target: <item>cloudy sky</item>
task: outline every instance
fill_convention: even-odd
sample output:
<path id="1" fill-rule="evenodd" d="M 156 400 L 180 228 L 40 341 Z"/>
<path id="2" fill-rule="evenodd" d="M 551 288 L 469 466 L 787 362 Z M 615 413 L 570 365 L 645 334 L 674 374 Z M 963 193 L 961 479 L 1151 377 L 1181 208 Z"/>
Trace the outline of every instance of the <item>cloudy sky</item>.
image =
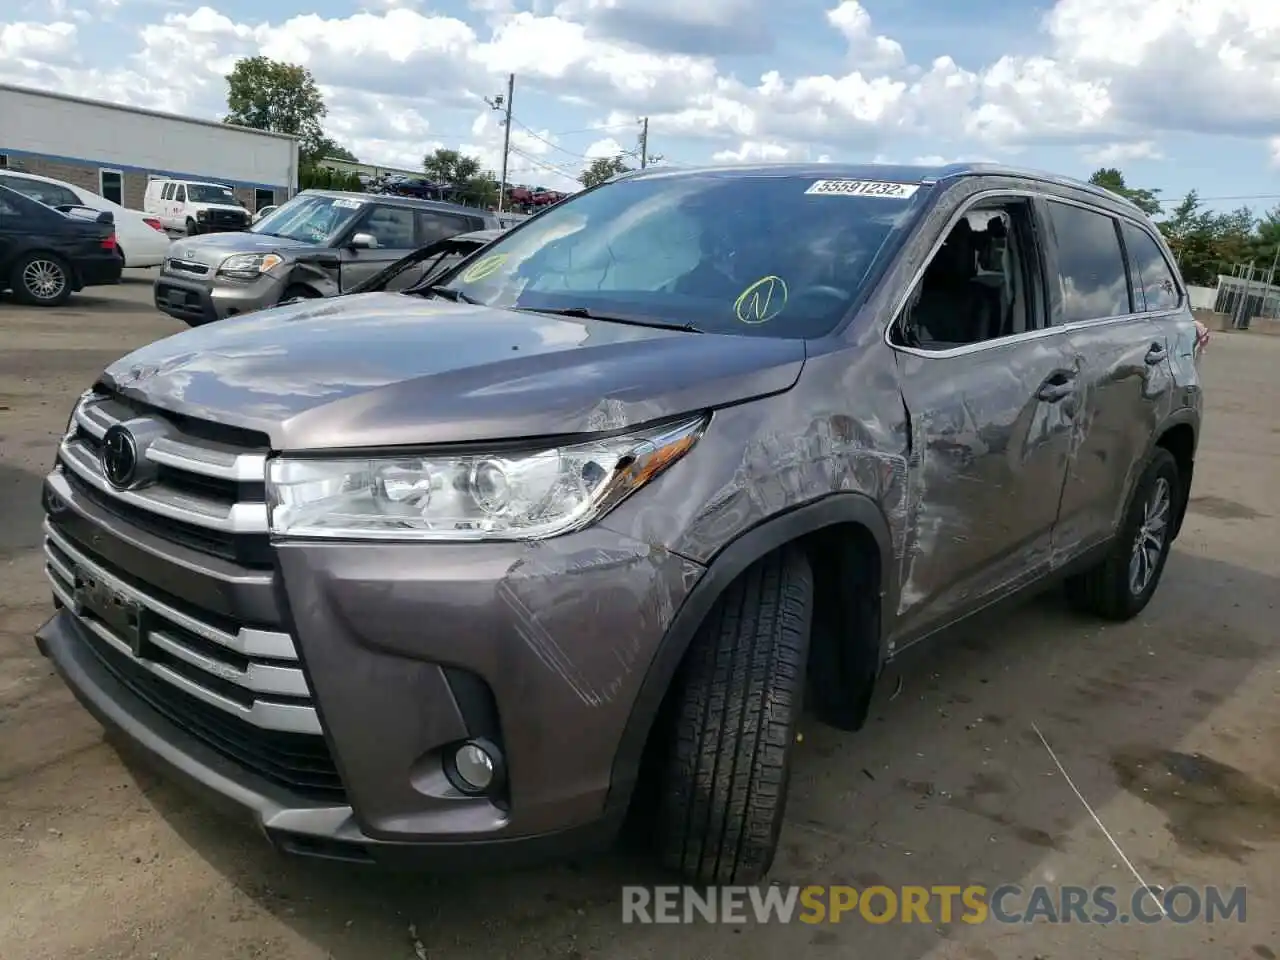
<path id="1" fill-rule="evenodd" d="M 1101 164 L 1121 166 L 1132 185 L 1158 187 L 1173 198 L 1194 187 L 1230 208 L 1240 196 L 1259 208 L 1280 203 L 1280 0 L 789 0 L 367 0 L 367 7 L 340 0 L 218 0 L 200 6 L 180 0 L 11 0 L 0 14 L 0 81 L 217 118 L 225 107 L 225 76 L 238 56 L 256 53 L 307 65 L 321 84 L 330 107 L 328 131 L 366 161 L 418 168 L 423 153 L 437 146 L 462 147 L 497 167 L 502 131 L 483 98 L 503 91 L 507 72 L 516 73 L 513 179 L 563 188 L 589 158 L 636 148 L 640 116 L 649 116 L 651 149 L 675 164 L 767 159 L 994 159 L 1084 176 Z"/>

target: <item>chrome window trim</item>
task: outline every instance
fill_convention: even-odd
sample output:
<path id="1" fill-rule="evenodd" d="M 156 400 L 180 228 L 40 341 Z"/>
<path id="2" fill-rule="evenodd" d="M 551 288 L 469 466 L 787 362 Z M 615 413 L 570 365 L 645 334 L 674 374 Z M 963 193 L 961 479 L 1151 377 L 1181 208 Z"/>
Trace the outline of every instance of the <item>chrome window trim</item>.
<path id="1" fill-rule="evenodd" d="M 1025 188 L 1005 187 L 980 191 L 967 198 L 951 216 L 903 293 L 898 297 L 884 327 L 882 339 L 889 348 L 896 352 L 928 359 L 943 359 L 968 355 L 1045 338 L 1062 333 L 1112 325 L 1139 319 L 1158 320 L 1182 313 L 1187 298 L 1177 271 L 1171 271 L 1178 282 L 1182 301 L 1176 309 L 1152 312 L 1136 312 L 1052 326 L 976 343 L 938 350 L 930 350 L 893 343 L 890 336 L 905 305 L 920 283 L 924 273 L 959 219 L 976 206 L 992 199 L 1009 198 L 1039 200 L 1062 203 L 1132 223 L 1151 236 L 1153 232 L 1140 220 L 1095 204 Z M 1160 240 L 1153 236 L 1163 256 L 1164 252 Z"/>

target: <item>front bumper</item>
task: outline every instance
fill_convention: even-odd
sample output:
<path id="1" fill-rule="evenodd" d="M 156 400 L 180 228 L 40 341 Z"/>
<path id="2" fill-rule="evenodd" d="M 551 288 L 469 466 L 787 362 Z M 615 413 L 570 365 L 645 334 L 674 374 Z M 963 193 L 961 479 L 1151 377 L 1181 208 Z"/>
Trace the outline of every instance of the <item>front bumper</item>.
<path id="1" fill-rule="evenodd" d="M 195 326 L 273 306 L 279 302 L 284 290 L 284 282 L 268 274 L 250 282 L 222 281 L 211 274 L 202 279 L 194 279 L 171 272 L 166 263 L 163 267 L 154 287 L 154 301 L 157 309 L 190 325 Z"/>
<path id="2" fill-rule="evenodd" d="M 179 781 L 222 812 L 261 831 L 276 849 L 286 854 L 391 867 L 426 867 L 442 871 L 508 868 L 603 849 L 616 834 L 617 824 L 604 819 L 582 828 L 539 836 L 476 842 L 398 843 L 393 840 L 375 840 L 362 832 L 351 806 L 311 806 L 245 771 L 138 699 L 88 649 L 83 627 L 63 608 L 37 632 L 37 645 L 83 705 L 104 727 L 114 743 Z"/>
<path id="3" fill-rule="evenodd" d="M 272 549 L 272 566 L 250 575 L 112 513 L 56 472 L 45 481 L 51 578 L 68 600 L 66 569 L 78 554 L 96 579 L 102 572 L 162 600 L 169 609 L 195 610 L 211 622 L 249 624 L 251 629 L 287 632 L 294 640 L 320 725 L 331 784 L 320 792 L 297 789 L 240 760 L 251 750 L 295 750 L 292 746 L 227 744 L 224 722 L 211 734 L 198 723 L 200 704 L 176 705 L 167 687 L 156 701 L 130 672 L 149 669 L 118 649 L 105 653 L 84 620 L 65 604 L 39 634 L 40 645 L 78 697 L 104 723 L 177 775 L 253 822 L 286 852 L 395 865 L 399 862 L 450 865 L 463 847 L 468 866 L 519 863 L 606 845 L 625 811 L 614 800 L 632 787 L 615 779 L 614 767 L 647 672 L 685 597 L 703 573 L 698 565 L 598 527 L 537 545 L 279 544 Z M 500 745 L 508 775 L 506 791 L 499 798 L 464 797 L 447 786 L 442 759 L 452 744 L 481 735 Z M 305 761 L 318 777 L 322 762 L 308 754 Z"/>

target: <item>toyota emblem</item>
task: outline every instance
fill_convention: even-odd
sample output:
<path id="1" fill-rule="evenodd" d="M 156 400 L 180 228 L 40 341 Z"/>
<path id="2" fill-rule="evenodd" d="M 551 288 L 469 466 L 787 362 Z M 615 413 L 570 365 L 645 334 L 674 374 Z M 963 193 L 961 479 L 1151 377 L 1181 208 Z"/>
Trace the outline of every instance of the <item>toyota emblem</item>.
<path id="1" fill-rule="evenodd" d="M 134 482 L 138 467 L 138 452 L 136 442 L 131 432 L 121 424 L 115 424 L 107 429 L 102 439 L 101 452 L 101 464 L 105 478 L 116 489 L 125 490 Z"/>

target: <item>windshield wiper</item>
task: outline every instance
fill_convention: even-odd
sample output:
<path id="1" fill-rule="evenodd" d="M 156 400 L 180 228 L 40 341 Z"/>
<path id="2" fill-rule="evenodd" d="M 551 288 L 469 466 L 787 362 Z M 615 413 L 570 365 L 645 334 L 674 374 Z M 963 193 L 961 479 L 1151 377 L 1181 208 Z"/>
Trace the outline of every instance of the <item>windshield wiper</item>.
<path id="1" fill-rule="evenodd" d="M 574 307 L 541 309 L 520 307 L 513 309 L 524 312 L 533 312 L 552 315 L 596 320 L 630 325 L 695 333 L 702 333 L 702 330 L 690 323 L 681 323 L 645 316 L 600 313 L 583 306 L 572 306 Z"/>
<path id="2" fill-rule="evenodd" d="M 404 292 L 419 294 L 430 294 L 450 301 L 471 304 L 480 304 L 480 301 L 456 289 L 437 284 L 432 284 L 425 286 L 412 288 Z"/>

